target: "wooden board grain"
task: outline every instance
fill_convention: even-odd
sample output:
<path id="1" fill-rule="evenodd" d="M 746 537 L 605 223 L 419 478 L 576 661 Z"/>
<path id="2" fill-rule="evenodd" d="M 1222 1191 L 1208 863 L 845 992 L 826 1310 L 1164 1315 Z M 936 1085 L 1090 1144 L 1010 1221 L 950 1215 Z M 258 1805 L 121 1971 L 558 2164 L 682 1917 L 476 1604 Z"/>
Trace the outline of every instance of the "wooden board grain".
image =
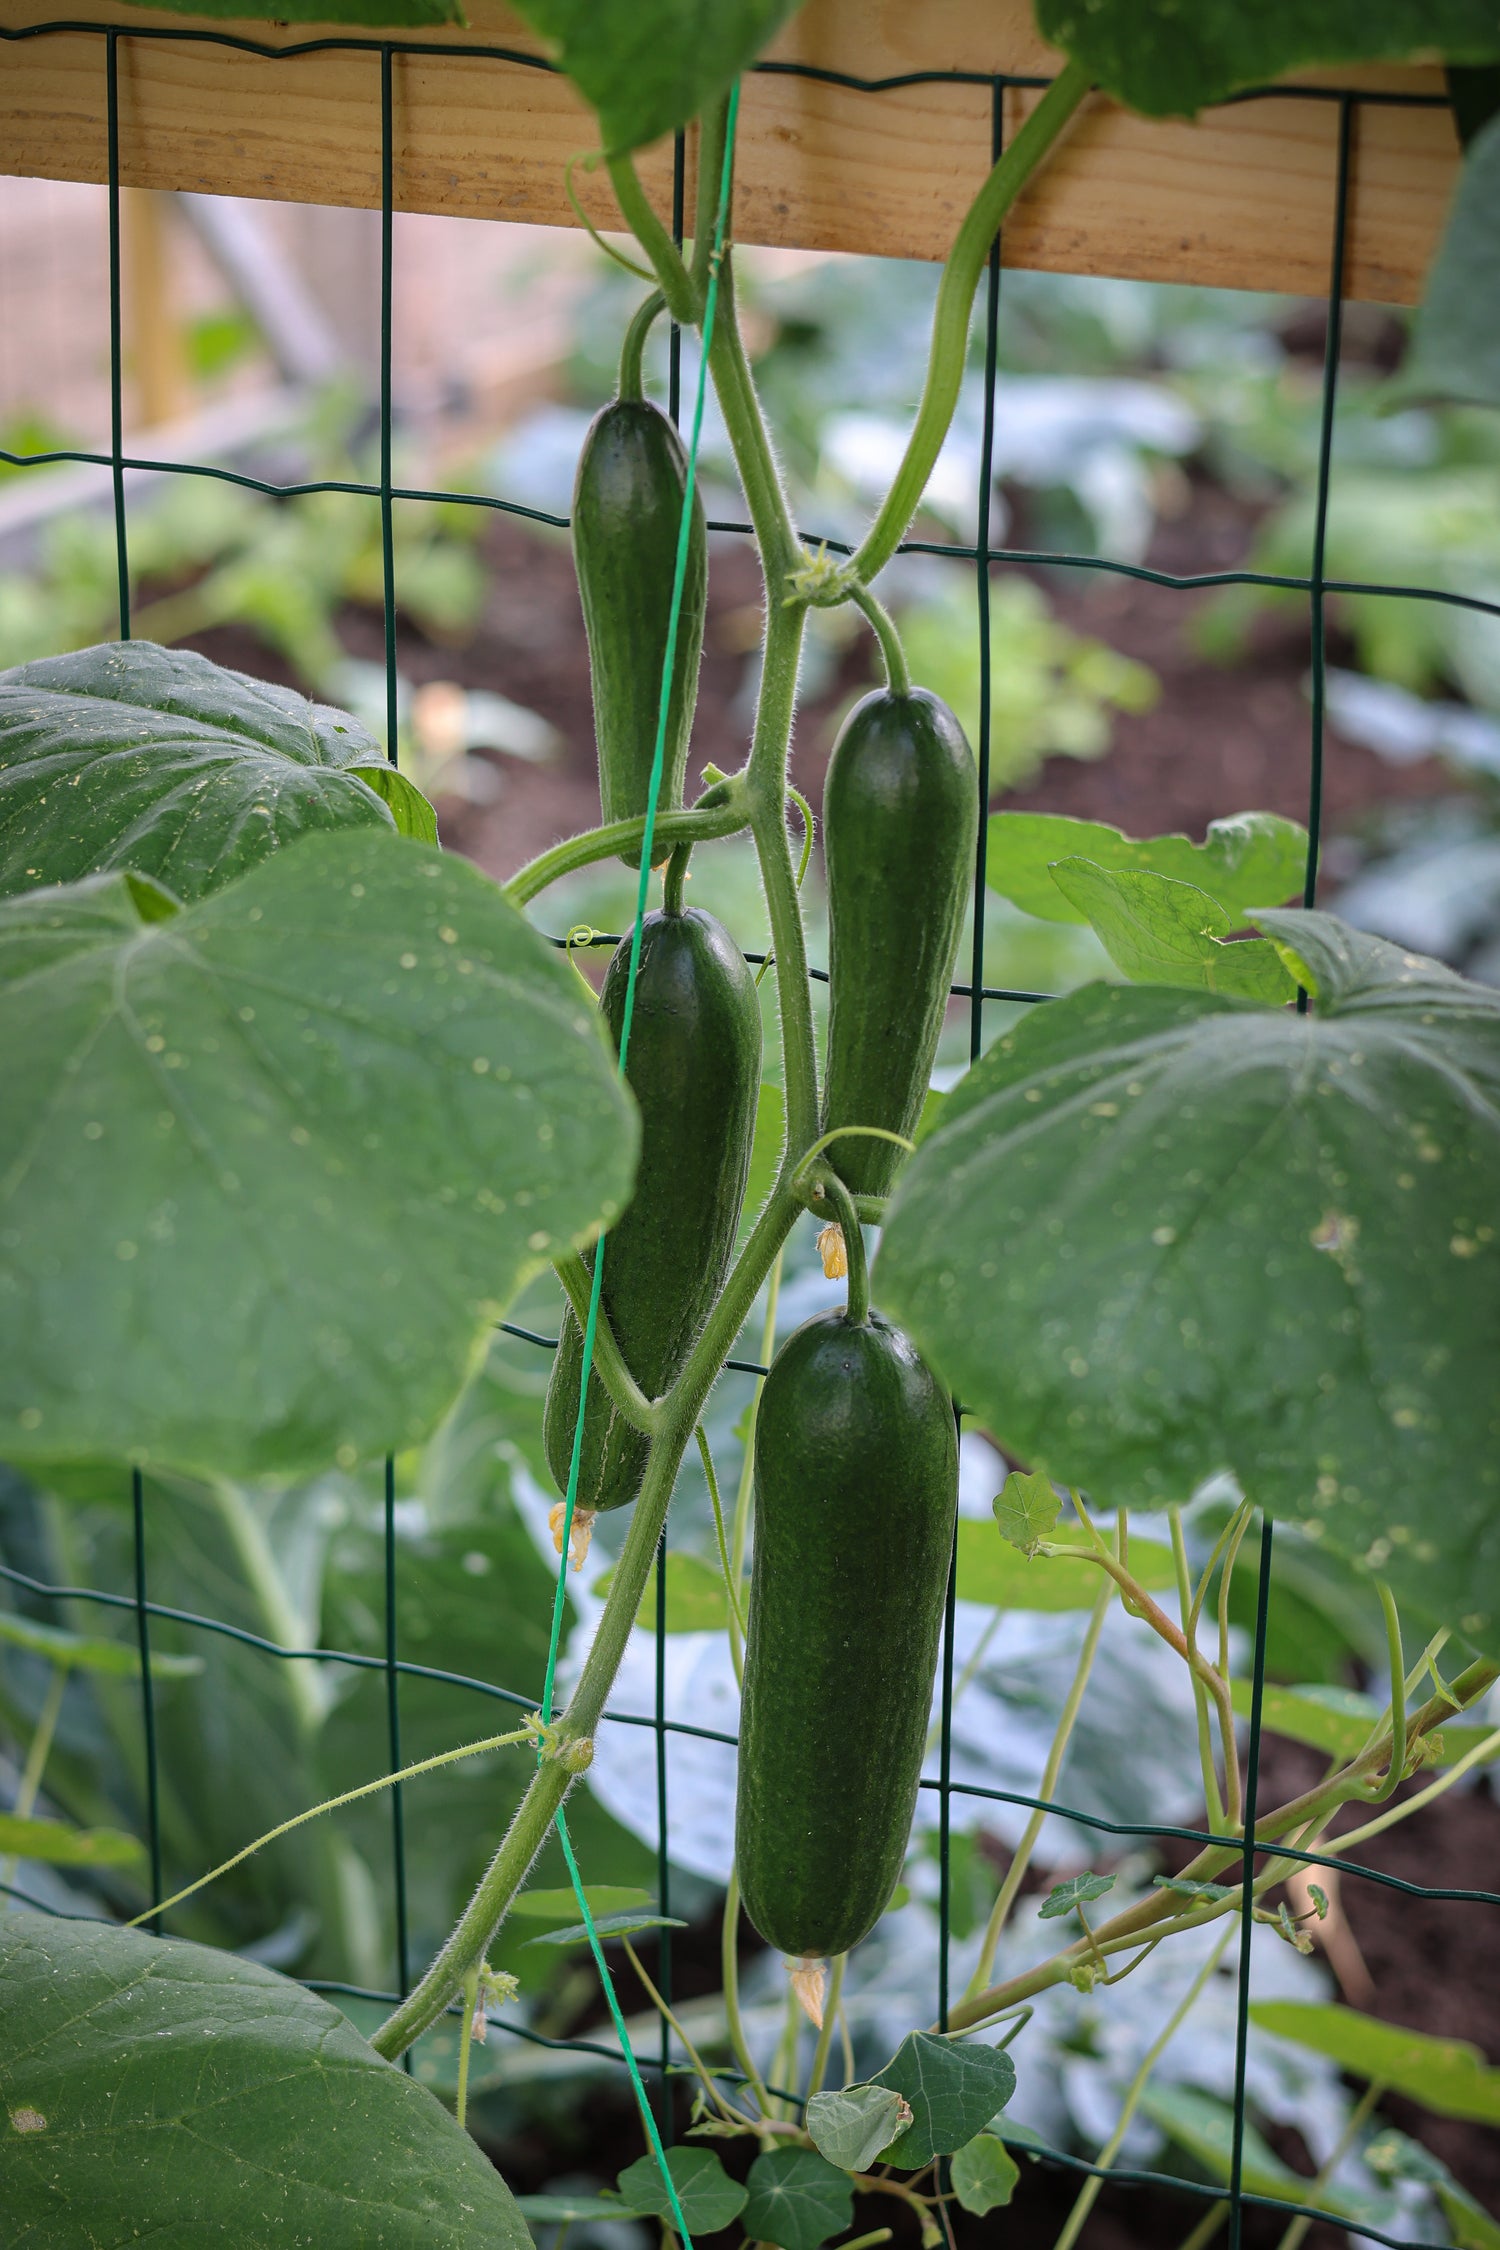
<path id="1" fill-rule="evenodd" d="M 1006 263 L 1052 270 L 1321 294 L 1329 280 L 1340 107 L 1327 75 L 1308 74 L 1292 90 L 1211 111 L 1197 124 L 1141 120 L 1098 100 L 1017 208 L 1003 238 Z M 224 32 L 225 25 L 97 0 L 82 0 L 68 20 L 118 26 L 121 176 L 125 184 L 370 207 L 380 202 L 380 59 L 374 35 L 258 24 L 232 28 L 277 51 L 326 37 L 351 43 L 275 60 L 210 42 L 149 36 L 160 30 Z M 735 234 L 749 242 L 940 260 L 991 157 L 992 85 L 949 80 L 866 90 L 781 71 L 753 73 L 744 86 Z M 502 0 L 471 0 L 469 29 L 401 34 L 393 68 L 393 181 L 397 209 L 575 225 L 563 186 L 564 165 L 591 142 L 591 118 L 558 75 L 537 66 L 539 44 Z M 1442 224 L 1457 165 L 1457 142 L 1436 69 L 1363 69 L 1341 82 L 1354 92 L 1346 293 L 1382 302 L 1415 302 Z M 770 60 L 876 80 L 918 71 L 1047 76 L 1057 59 L 1040 44 L 1027 0 L 809 0 L 771 51 Z M 74 29 L 6 41 L 0 49 L 0 171 L 98 182 L 106 177 L 105 38 Z M 0 30 L 15 32 L 58 19 L 37 0 L 0 0 Z M 599 224 L 618 223 L 606 185 L 580 174 L 581 197 Z M 1012 133 L 1036 94 L 1012 85 L 1003 96 L 1003 131 Z M 642 159 L 652 192 L 667 194 L 669 150 Z M 479 46 L 508 49 L 511 60 L 465 52 Z"/>

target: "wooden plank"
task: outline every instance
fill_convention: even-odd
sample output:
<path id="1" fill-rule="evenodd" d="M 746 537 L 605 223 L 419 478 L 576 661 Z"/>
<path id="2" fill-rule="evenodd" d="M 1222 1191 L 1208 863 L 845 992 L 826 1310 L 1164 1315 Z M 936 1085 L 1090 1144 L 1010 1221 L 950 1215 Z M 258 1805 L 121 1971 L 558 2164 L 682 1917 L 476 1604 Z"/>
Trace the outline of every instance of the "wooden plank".
<path id="1" fill-rule="evenodd" d="M 1006 263 L 1052 270 L 1322 294 L 1329 274 L 1338 119 L 1327 73 L 1300 78 L 1300 91 L 1221 108 L 1196 124 L 1144 121 L 1097 101 L 1020 205 L 1004 235 Z M 756 73 L 745 82 L 735 233 L 746 242 L 941 259 L 990 158 L 992 96 L 988 84 L 929 83 L 869 92 L 792 75 Z M 362 44 L 277 61 L 205 43 L 122 36 L 119 47 L 122 180 L 127 184 L 370 207 L 379 203 L 379 61 L 369 35 L 331 30 Z M 526 64 L 539 44 L 501 0 L 470 0 L 470 28 L 405 34 L 395 66 L 394 194 L 398 209 L 571 225 L 563 165 L 590 141 L 591 119 L 559 76 Z M 1362 69 L 1343 81 L 1357 93 L 1346 289 L 1354 298 L 1415 302 L 1443 220 L 1458 157 L 1447 109 L 1382 102 L 1381 95 L 1441 95 L 1438 70 Z M 772 51 L 773 59 L 875 79 L 919 70 L 1043 75 L 1056 68 L 1021 0 L 810 0 Z M 0 54 L 0 171 L 98 182 L 106 177 L 104 40 L 82 30 L 7 42 Z M 69 20 L 117 24 L 122 32 L 224 25 L 86 0 Z M 0 29 L 57 20 L 41 0 L 0 0 Z M 275 49 L 323 35 L 306 27 L 234 26 Z M 606 185 L 579 176 L 584 201 L 599 224 L 616 218 Z M 641 166 L 653 193 L 666 194 L 669 152 L 655 149 Z M 1012 133 L 1035 94 L 1007 89 L 1004 130 Z M 515 50 L 516 61 L 450 51 L 482 44 Z"/>

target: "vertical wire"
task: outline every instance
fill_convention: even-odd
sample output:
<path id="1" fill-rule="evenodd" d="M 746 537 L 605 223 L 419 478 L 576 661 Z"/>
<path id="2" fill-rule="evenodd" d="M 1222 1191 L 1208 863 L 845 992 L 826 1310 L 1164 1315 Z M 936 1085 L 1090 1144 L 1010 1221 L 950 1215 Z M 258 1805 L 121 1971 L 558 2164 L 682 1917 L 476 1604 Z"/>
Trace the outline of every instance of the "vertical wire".
<path id="1" fill-rule="evenodd" d="M 131 598 L 123 462 L 123 373 L 118 71 L 118 33 L 112 28 L 106 34 L 106 77 L 111 423 L 111 453 L 118 592 L 119 638 L 123 642 L 131 639 Z"/>
<path id="2" fill-rule="evenodd" d="M 978 814 L 975 855 L 969 1041 L 971 1061 L 977 1058 L 982 1044 L 988 801 L 991 757 L 991 656 L 990 549 L 1001 262 L 998 231 L 989 256 L 986 288 L 983 422 L 977 500 L 975 583 L 980 662 L 977 774 Z M 949 2005 L 951 1941 L 951 1791 L 952 1715 L 955 1658 L 957 1525 L 945 1603 L 942 1666 L 939 1795 L 939 2026 L 946 2031 Z M 1005 78 L 997 77 L 991 82 L 991 162 L 997 162 L 1003 151 Z"/>
<path id="3" fill-rule="evenodd" d="M 388 762 L 398 763 L 398 713 L 392 483 L 393 194 L 393 52 L 389 45 L 381 47 L 381 296 L 380 319 L 380 488 Z M 387 1456 L 384 1469 L 385 1659 L 387 1736 L 390 1772 L 402 1766 L 398 1656 L 394 1456 Z M 397 1978 L 399 1994 L 404 2000 L 410 1988 L 408 1897 L 402 1784 L 395 1782 L 390 1790 Z M 409 2050 L 402 2060 L 409 2073 L 413 2065 Z"/>
<path id="4" fill-rule="evenodd" d="M 146 1779 L 146 1805 L 152 1906 L 158 1905 L 163 1895 L 158 1756 L 147 1595 L 143 1477 L 139 1468 L 133 1469 L 131 1480 L 136 1628 L 139 1649 Z M 146 1926 L 159 1935 L 159 1918 L 153 1913 Z"/>
<path id="5" fill-rule="evenodd" d="M 1333 242 L 1322 391 L 1310 597 L 1312 644 L 1309 840 L 1303 906 L 1310 908 L 1315 904 L 1321 831 L 1326 683 L 1326 542 L 1337 384 L 1340 358 L 1352 139 L 1355 104 L 1347 93 L 1340 98 Z"/>
<path id="6" fill-rule="evenodd" d="M 1260 1554 L 1253 1681 L 1244 1807 L 1236 2029 L 1235 2072 L 1229 2199 L 1230 2250 L 1241 2250 L 1244 2209 L 1243 2170 L 1252 1939 L 1254 1928 L 1254 1892 L 1255 1844 L 1266 1649 L 1274 1529 L 1269 1515 L 1263 1517 Z"/>

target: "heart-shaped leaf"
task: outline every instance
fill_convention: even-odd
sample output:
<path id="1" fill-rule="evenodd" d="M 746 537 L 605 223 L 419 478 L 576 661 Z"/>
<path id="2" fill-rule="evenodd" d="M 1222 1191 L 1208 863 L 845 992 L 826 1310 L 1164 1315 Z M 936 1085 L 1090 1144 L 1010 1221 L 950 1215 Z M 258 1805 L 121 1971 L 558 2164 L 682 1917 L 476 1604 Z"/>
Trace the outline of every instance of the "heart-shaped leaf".
<path id="1" fill-rule="evenodd" d="M 1301 825 L 1269 812 L 1248 812 L 1210 823 L 1202 845 L 1179 833 L 1136 839 L 1109 825 L 1055 814 L 999 812 L 988 822 L 986 876 L 987 886 L 1039 919 L 1078 923 L 1089 919 L 1085 908 L 1061 891 L 1051 871 L 1057 862 L 1080 858 L 1110 872 L 1148 872 L 1190 883 L 1208 894 L 1240 926 L 1247 908 L 1280 902 L 1301 889 L 1309 837 Z"/>
<path id="2" fill-rule="evenodd" d="M 0 905 L 0 1041 L 8 1077 L 0 1138 L 0 1452 L 19 1461 L 101 1456 L 248 1477 L 344 1463 L 421 1440 L 454 1400 L 482 1336 L 528 1273 L 614 1216 L 628 1192 L 636 1125 L 603 1035 L 570 970 L 474 867 L 384 832 L 310 838 L 168 921 L 142 923 L 125 877 L 33 894 Z"/>
<path id="3" fill-rule="evenodd" d="M 1008 2206 L 1019 2178 L 1019 2167 L 1003 2143 L 993 2135 L 981 2133 L 954 2154 L 951 2166 L 951 2180 L 954 2193 L 963 2209 L 983 2217 L 993 2208 Z"/>
<path id="4" fill-rule="evenodd" d="M 1014 2091 L 1017 2076 L 1010 2055 L 1001 2049 L 969 2043 L 952 2037 L 916 2032 L 908 2035 L 889 2064 L 878 2075 L 877 2082 L 901 2094 L 913 2113 L 910 2127 L 881 2152 L 883 2161 L 913 2171 L 927 2165 L 935 2155 L 957 2151 L 1005 2107 Z"/>
<path id="5" fill-rule="evenodd" d="M 774 2243 L 781 2250 L 814 2250 L 850 2224 L 854 2189 L 848 2175 L 814 2150 L 778 2148 L 760 2155 L 749 2169 L 743 2228 L 752 2240 Z"/>
<path id="6" fill-rule="evenodd" d="M 529 2235 L 498 2173 L 430 2092 L 376 2055 L 334 2006 L 262 1966 L 231 1954 L 95 1923 L 12 1913 L 0 1917 L 0 2108 L 7 2231 L 39 2247 L 144 2241 L 233 2242 L 238 2250 L 281 2250 L 295 2240 L 337 2250 L 471 2250 L 480 2240 L 498 2250 L 530 2250 Z"/>
<path id="7" fill-rule="evenodd" d="M 746 2204 L 746 2188 L 728 2176 L 718 2156 L 712 2150 L 676 2145 L 664 2152 L 683 2220 L 692 2234 L 716 2232 L 739 2216 Z M 677 2222 L 670 2195 L 655 2156 L 647 2154 L 619 2173 L 617 2184 L 622 2199 L 629 2212 L 661 2219 L 675 2227 Z"/>
<path id="8" fill-rule="evenodd" d="M 1256 915 L 1316 998 L 1313 1014 L 1261 1009 L 1217 995 L 1094 986 L 1028 1013 L 950 1093 L 942 1125 L 904 1169 L 879 1252 L 877 1296 L 1001 1444 L 1058 1480 L 1111 1500 L 1177 1500 L 1224 1467 L 1272 1514 L 1292 1516 L 1425 1614 L 1490 1648 L 1500 1644 L 1500 1285 L 1500 994 L 1315 913 Z"/>
<path id="9" fill-rule="evenodd" d="M 1004 1487 L 993 1503 L 993 1510 L 1002 1538 L 1029 1558 L 1034 1558 L 1041 1543 L 1055 1527 L 1061 1508 L 1061 1498 L 1047 1477 L 1014 1469 L 1007 1477 Z"/>
<path id="10" fill-rule="evenodd" d="M 1114 1888 L 1116 1876 L 1086 1871 L 1052 1888 L 1038 1912 L 1041 1919 L 1062 1918 L 1071 1913 L 1075 1908 L 1105 1895 Z"/>
<path id="11" fill-rule="evenodd" d="M 805 2123 L 818 2151 L 829 2163 L 851 2173 L 865 2170 L 903 2127 L 903 2117 L 909 2117 L 902 2095 L 887 2087 L 864 2083 L 839 2091 L 820 2092 L 808 2100 Z"/>
<path id="12" fill-rule="evenodd" d="M 1272 942 L 1264 938 L 1229 942 L 1237 921 L 1197 886 L 1155 873 L 1107 871 L 1080 857 L 1055 863 L 1051 872 L 1058 887 L 1088 919 L 1114 962 L 1132 981 L 1202 988 L 1280 1004 L 1294 999 L 1296 987 Z"/>
<path id="13" fill-rule="evenodd" d="M 1086 65 L 1094 81 L 1121 101 L 1150 115 L 1188 115 L 1247 87 L 1273 80 L 1301 66 L 1401 59 L 1438 53 L 1450 61 L 1477 63 L 1500 59 L 1500 30 L 1485 0 L 1385 0 L 1376 8 L 1361 0 L 1260 0 L 1251 8 L 1241 0 L 1199 0 L 1186 12 L 1169 0 L 1037 0 L 1037 20 L 1042 36 Z"/>
<path id="14" fill-rule="evenodd" d="M 0 895 L 10 895 L 124 867 L 156 877 L 181 901 L 193 901 L 239 876 L 280 847 L 314 831 L 381 828 L 436 842 L 433 809 L 356 719 L 283 688 L 216 666 L 192 652 L 135 642 L 101 645 L 0 672 Z"/>

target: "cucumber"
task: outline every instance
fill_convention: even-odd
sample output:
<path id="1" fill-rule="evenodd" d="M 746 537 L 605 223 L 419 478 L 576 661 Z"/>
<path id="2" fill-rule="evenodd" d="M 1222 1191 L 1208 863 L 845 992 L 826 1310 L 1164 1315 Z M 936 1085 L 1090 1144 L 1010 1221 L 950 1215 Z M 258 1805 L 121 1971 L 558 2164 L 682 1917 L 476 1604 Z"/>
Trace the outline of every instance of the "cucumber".
<path id="1" fill-rule="evenodd" d="M 687 464 L 684 448 L 672 421 L 645 398 L 619 397 L 599 412 L 586 434 L 576 476 L 572 514 L 574 559 L 589 649 L 603 822 L 644 816 L 647 811 Z M 681 805 L 703 638 L 707 576 L 706 531 L 703 507 L 695 489 L 687 568 L 672 679 L 659 806 Z M 619 855 L 630 865 L 639 866 L 638 852 Z"/>
<path id="2" fill-rule="evenodd" d="M 838 1310 L 805 1321 L 781 1347 L 766 1379 L 755 1422 L 754 1549 L 740 1735 L 735 1851 L 744 1906 L 761 1936 L 789 1956 L 836 1955 L 858 1943 L 878 1921 L 899 1876 L 909 1836 L 930 1713 L 956 1513 L 957 1441 L 952 1403 L 906 1336 L 876 1312 L 860 1324 Z"/>
<path id="3" fill-rule="evenodd" d="M 644 922 L 626 1076 L 641 1110 L 641 1153 L 633 1199 L 607 1237 L 601 1303 L 631 1374 L 649 1397 L 659 1396 L 674 1378 L 723 1283 L 736 1238 L 757 1113 L 761 1055 L 761 1017 L 754 982 L 738 948 L 715 917 L 696 909 L 678 913 L 652 912 Z M 640 1487 L 650 1440 L 618 1414 L 596 1373 L 591 1374 L 577 1497 L 579 1509 L 609 1509 L 632 1501 Z M 567 1489 L 580 1391 L 583 1331 L 568 1307 L 544 1406 L 544 1443 L 549 1466 L 561 1492 Z M 614 952 L 604 982 L 600 1003 L 618 1047 L 628 975 L 629 939 Z"/>
<path id="4" fill-rule="evenodd" d="M 973 867 L 978 815 L 976 767 L 967 741 L 953 713 L 929 690 L 871 692 L 856 705 L 841 730 L 826 774 L 823 817 L 830 933 L 830 998 L 823 1128 L 872 1124 L 910 1137 L 921 1113 L 945 1010 Z M 854 1194 L 885 1195 L 903 1156 L 894 1142 L 851 1136 L 832 1143 L 827 1160 Z"/>

